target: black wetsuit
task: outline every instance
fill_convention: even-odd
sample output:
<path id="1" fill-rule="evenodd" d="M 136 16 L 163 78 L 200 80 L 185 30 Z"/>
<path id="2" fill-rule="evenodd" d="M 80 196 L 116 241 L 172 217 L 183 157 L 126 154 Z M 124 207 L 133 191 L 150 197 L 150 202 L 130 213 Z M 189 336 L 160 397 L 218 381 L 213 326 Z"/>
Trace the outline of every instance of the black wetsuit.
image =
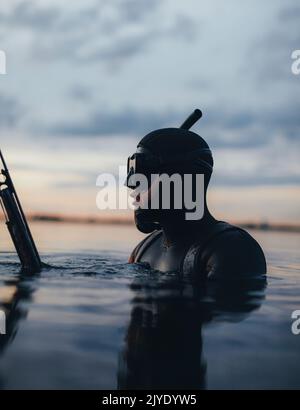
<path id="1" fill-rule="evenodd" d="M 145 262 L 149 264 L 151 268 L 162 272 L 177 271 L 190 276 L 197 280 L 207 279 L 228 278 L 240 278 L 257 277 L 266 273 L 266 263 L 263 251 L 260 246 L 249 233 L 240 228 L 221 221 L 214 221 L 216 222 L 202 230 L 193 234 L 192 238 L 181 237 L 176 241 L 168 243 L 163 230 L 154 231 L 141 242 L 137 246 L 132 253 L 129 262 L 133 263 L 140 262 Z"/>

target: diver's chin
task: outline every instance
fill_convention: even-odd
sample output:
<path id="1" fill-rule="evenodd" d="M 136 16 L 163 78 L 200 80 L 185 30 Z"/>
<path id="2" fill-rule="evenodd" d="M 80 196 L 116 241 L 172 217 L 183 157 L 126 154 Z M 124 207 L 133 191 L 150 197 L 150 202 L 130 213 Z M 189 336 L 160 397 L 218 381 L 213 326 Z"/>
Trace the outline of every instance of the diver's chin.
<path id="1" fill-rule="evenodd" d="M 139 209 L 135 210 L 134 215 L 135 224 L 138 230 L 143 233 L 148 234 L 160 228 L 160 225 L 158 221 L 157 223 L 156 217 L 157 217 L 156 213 L 151 210 L 147 209 L 148 210 L 142 209 Z"/>

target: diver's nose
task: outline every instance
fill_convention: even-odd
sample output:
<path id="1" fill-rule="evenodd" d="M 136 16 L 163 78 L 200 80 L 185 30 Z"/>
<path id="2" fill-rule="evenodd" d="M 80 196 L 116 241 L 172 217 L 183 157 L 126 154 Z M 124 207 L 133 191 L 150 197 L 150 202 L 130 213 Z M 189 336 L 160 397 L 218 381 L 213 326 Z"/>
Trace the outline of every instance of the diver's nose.
<path id="1" fill-rule="evenodd" d="M 132 167 L 129 171 L 129 173 L 127 175 L 126 179 L 124 183 L 124 187 L 125 186 L 128 188 L 134 189 L 136 187 L 131 186 L 130 181 L 131 178 L 134 174 L 134 170 Z"/>
<path id="2" fill-rule="evenodd" d="M 140 193 L 136 193 L 136 189 L 132 189 L 129 195 L 130 197 L 135 199 L 138 200 L 139 200 L 140 196 Z"/>

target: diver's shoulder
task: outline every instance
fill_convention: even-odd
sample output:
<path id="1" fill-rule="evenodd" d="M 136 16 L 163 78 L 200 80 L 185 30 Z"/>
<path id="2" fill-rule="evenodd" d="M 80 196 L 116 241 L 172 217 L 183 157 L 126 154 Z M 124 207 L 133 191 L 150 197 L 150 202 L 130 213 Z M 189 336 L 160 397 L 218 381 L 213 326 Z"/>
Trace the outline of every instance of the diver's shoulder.
<path id="1" fill-rule="evenodd" d="M 250 233 L 246 230 L 236 225 L 231 224 L 226 222 L 220 221 L 219 224 L 223 227 L 219 230 L 220 234 L 221 235 L 215 235 L 217 239 L 224 243 L 228 243 L 232 245 L 239 243 L 239 244 L 247 246 L 251 244 L 260 248 L 260 246 L 258 243 Z"/>
<path id="2" fill-rule="evenodd" d="M 138 244 L 134 249 L 130 255 L 128 263 L 134 263 L 138 262 L 142 253 L 157 239 L 162 235 L 162 229 L 158 230 L 156 230 L 151 233 L 148 235 L 140 242 Z"/>
<path id="3" fill-rule="evenodd" d="M 234 276 L 235 278 L 240 277 L 249 276 L 266 273 L 266 263 L 264 254 L 262 249 L 256 240 L 244 229 L 234 225 L 221 221 L 215 225 L 208 236 L 206 241 L 194 245 L 194 254 L 195 260 L 194 269 L 198 272 L 205 272 L 205 276 L 209 278 L 224 277 Z"/>
<path id="4" fill-rule="evenodd" d="M 262 249 L 259 244 L 249 232 L 242 228 L 238 226 L 230 224 L 222 221 L 218 224 L 219 228 L 216 229 L 216 233 L 212 236 L 211 245 L 211 250 L 216 252 L 219 254 L 232 255 L 232 253 L 242 255 L 247 254 L 245 255 L 261 254 L 264 256 Z"/>

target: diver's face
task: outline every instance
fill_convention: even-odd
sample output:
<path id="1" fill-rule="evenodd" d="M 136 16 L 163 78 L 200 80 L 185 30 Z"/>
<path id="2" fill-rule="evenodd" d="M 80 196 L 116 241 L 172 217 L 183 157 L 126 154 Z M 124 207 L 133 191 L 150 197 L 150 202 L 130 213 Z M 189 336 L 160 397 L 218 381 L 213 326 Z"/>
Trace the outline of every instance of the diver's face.
<path id="1" fill-rule="evenodd" d="M 151 203 L 153 203 L 153 199 L 157 197 L 159 193 L 159 187 L 158 178 L 153 178 L 152 184 L 148 176 L 145 176 L 145 180 L 146 182 L 138 184 L 135 188 L 131 190 L 130 196 L 133 200 L 132 204 L 135 210 L 140 209 L 151 209 Z"/>
<path id="2" fill-rule="evenodd" d="M 151 209 L 151 196 L 154 188 L 151 184 L 148 189 L 144 188 L 143 190 L 141 186 L 137 187 L 131 191 L 130 195 L 133 199 L 134 217 L 135 223 L 138 230 L 144 233 L 150 233 L 154 230 L 159 228 L 160 212 L 161 211 L 157 210 Z"/>
<path id="3" fill-rule="evenodd" d="M 171 165 L 166 163 L 160 163 L 160 158 L 155 157 L 148 150 L 140 149 L 134 154 L 128 158 L 126 186 L 131 189 L 130 195 L 137 225 L 141 225 L 141 223 L 160 224 L 165 221 L 177 223 L 177 222 L 192 221 L 202 219 L 204 212 L 205 193 L 204 188 L 204 175 L 195 173 L 199 170 L 199 165 L 194 166 L 192 162 L 185 159 L 184 168 L 182 163 L 175 162 Z M 183 169 L 188 169 L 187 173 L 183 173 Z"/>
<path id="4" fill-rule="evenodd" d="M 186 216 L 191 213 L 196 216 L 196 219 L 201 219 L 202 215 L 203 207 L 201 203 L 204 197 L 203 192 L 194 202 L 192 188 L 188 194 L 189 198 L 186 202 L 184 198 L 185 187 L 181 180 L 180 188 L 176 194 L 176 189 L 170 189 L 170 183 L 167 186 L 162 183 L 161 174 L 153 177 L 152 182 L 149 187 L 148 186 L 138 186 L 134 189 L 132 191 L 130 195 L 133 199 L 133 203 L 135 214 L 135 221 L 138 229 L 145 233 L 151 232 L 150 228 L 151 224 L 155 223 L 163 226 L 163 225 L 172 223 L 176 224 L 180 223 L 181 224 L 188 220 Z M 176 182 L 175 176 L 182 178 L 182 176 L 178 174 L 163 174 L 171 180 Z M 199 218 L 196 212 L 200 210 Z M 197 208 L 196 204 L 200 204 L 200 208 Z"/>
<path id="5" fill-rule="evenodd" d="M 141 175 L 142 179 L 137 174 L 136 185 L 130 195 L 133 200 L 134 211 L 138 209 L 143 210 L 149 209 L 163 211 L 186 211 L 191 213 L 194 209 L 194 219 L 201 219 L 204 207 L 205 190 L 204 183 L 204 174 L 199 174 L 160 173 L 162 174 L 153 174 L 150 176 Z M 192 217 L 187 219 L 192 221 Z"/>

